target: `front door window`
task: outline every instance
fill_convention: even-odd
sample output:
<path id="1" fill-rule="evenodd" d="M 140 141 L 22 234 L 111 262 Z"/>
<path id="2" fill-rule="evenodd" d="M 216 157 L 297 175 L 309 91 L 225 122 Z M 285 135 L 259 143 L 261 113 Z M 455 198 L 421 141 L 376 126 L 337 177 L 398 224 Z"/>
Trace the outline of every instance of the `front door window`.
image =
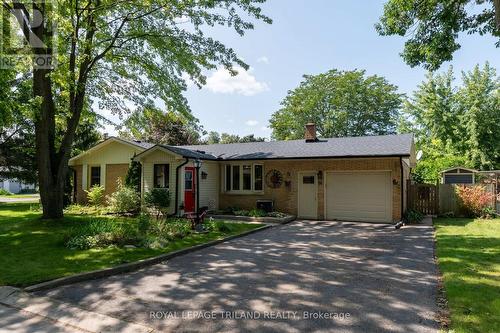
<path id="1" fill-rule="evenodd" d="M 196 183 L 195 174 L 195 169 L 192 167 L 186 167 L 184 175 L 184 208 L 186 212 L 194 212 L 195 210 Z"/>
<path id="2" fill-rule="evenodd" d="M 188 190 L 192 190 L 193 188 L 193 175 L 192 171 L 186 171 L 185 174 L 185 189 Z"/>

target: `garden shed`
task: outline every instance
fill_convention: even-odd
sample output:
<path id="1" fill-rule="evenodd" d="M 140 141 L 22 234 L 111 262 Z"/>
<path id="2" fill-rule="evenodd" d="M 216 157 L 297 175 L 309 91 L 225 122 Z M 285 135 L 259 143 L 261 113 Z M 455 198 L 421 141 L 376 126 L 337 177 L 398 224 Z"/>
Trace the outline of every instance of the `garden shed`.
<path id="1" fill-rule="evenodd" d="M 456 167 L 441 171 L 442 181 L 443 184 L 475 184 L 475 175 L 477 172 L 477 170 L 460 167 Z"/>

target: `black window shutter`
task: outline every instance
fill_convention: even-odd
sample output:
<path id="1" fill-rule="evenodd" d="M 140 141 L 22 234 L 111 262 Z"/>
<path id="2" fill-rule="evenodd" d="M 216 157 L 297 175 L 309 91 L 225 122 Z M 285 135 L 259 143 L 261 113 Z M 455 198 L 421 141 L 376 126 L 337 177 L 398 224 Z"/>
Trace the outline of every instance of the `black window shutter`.
<path id="1" fill-rule="evenodd" d="M 158 169 L 156 164 L 153 165 L 154 171 L 154 184 L 153 184 L 154 186 L 152 187 L 158 187 L 158 182 L 157 184 L 158 177 L 157 170 L 158 172 L 157 168 Z"/>

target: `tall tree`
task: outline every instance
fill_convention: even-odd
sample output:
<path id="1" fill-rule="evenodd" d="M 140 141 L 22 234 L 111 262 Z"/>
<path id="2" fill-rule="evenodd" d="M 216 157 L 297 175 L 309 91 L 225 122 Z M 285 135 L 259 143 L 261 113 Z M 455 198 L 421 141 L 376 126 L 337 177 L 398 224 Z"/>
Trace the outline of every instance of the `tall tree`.
<path id="1" fill-rule="evenodd" d="M 426 80 L 419 85 L 414 93 L 413 97 L 405 101 L 402 115 L 412 123 L 411 130 L 420 142 L 425 143 L 435 140 L 441 141 L 443 145 L 452 145 L 457 143 L 457 136 L 461 135 L 457 125 L 459 126 L 457 119 L 459 110 L 456 99 L 456 90 L 453 86 L 454 79 L 453 74 L 453 69 L 450 67 L 446 73 L 437 74 L 430 72 L 426 75 Z"/>
<path id="2" fill-rule="evenodd" d="M 462 151 L 467 158 L 476 168 L 481 169 L 488 170 L 500 168 L 500 76 L 496 76 L 496 70 L 486 63 L 482 70 L 477 64 L 472 71 L 462 73 L 463 86 L 458 90 L 457 95 L 458 106 L 460 110 L 461 117 L 460 138 L 462 138 Z"/>
<path id="3" fill-rule="evenodd" d="M 125 130 L 120 132 L 121 136 L 137 139 L 157 144 L 176 145 L 189 145 L 198 144 L 203 130 L 196 118 L 189 114 L 188 115 L 177 113 L 173 111 L 169 111 L 165 112 L 153 105 L 149 104 L 133 112 L 123 123 Z"/>
<path id="4" fill-rule="evenodd" d="M 401 101 L 401 95 L 397 91 L 397 87 L 387 82 L 385 78 L 376 75 L 366 76 L 364 70 L 343 71 L 331 70 L 326 73 L 317 75 L 305 75 L 299 87 L 289 92 L 285 99 L 281 102 L 282 108 L 273 114 L 270 121 L 273 138 L 281 140 L 297 139 L 304 138 L 305 124 L 309 122 L 315 122 L 321 137 L 336 137 L 386 134 L 395 132 Z"/>
<path id="5" fill-rule="evenodd" d="M 205 140 L 207 144 L 219 144 L 220 142 L 220 135 L 218 132 L 214 131 L 210 131 L 207 136 L 206 140 Z"/>
<path id="6" fill-rule="evenodd" d="M 407 100 L 403 109 L 403 118 L 400 124 L 400 132 L 415 132 L 417 149 L 424 151 L 423 157 L 416 167 L 415 174 L 418 180 L 436 181 L 441 170 L 451 167 L 462 166 L 486 170 L 500 167 L 500 146 L 498 139 L 500 135 L 500 79 L 493 68 L 486 64 L 482 69 L 477 66 L 471 71 L 462 73 L 462 83 L 458 88 L 455 84 L 452 68 L 441 74 L 429 73 L 426 78 L 414 93 L 412 98 Z"/>
<path id="7" fill-rule="evenodd" d="M 86 100 L 99 101 L 100 105 L 114 112 L 122 112 L 128 108 L 129 104 L 142 105 L 148 100 L 159 98 L 175 110 L 188 112 L 189 108 L 186 100 L 181 93 L 187 88 L 181 74 L 186 73 L 198 87 L 205 83 L 202 69 L 214 69 L 219 64 L 231 70 L 236 63 L 246 69 L 247 65 L 237 57 L 234 51 L 204 34 L 202 27 L 219 25 L 233 28 L 238 34 L 243 35 L 245 30 L 254 28 L 251 19 L 262 20 L 271 24 L 271 19 L 262 14 L 260 6 L 265 0 L 138 1 L 88 0 L 35 1 L 29 6 L 17 0 L 2 0 L 3 9 L 10 10 L 19 22 L 26 40 L 40 42 L 28 44 L 27 52 L 39 59 L 51 59 L 58 67 L 33 66 L 31 71 L 33 96 L 36 108 L 33 117 L 35 129 L 40 192 L 44 218 L 59 218 L 63 216 L 63 195 L 71 149 Z M 56 118 L 64 119 L 64 130 L 62 140 L 56 140 Z M 53 22 L 58 28 L 58 38 L 54 40 Z"/>
<path id="8" fill-rule="evenodd" d="M 452 60 L 454 52 L 461 47 L 457 40 L 460 33 L 487 35 L 491 35 L 498 38 L 495 45 L 500 48 L 500 0 L 388 0 L 384 7 L 384 12 L 378 24 L 376 24 L 376 29 L 380 35 L 397 35 L 407 38 L 404 49 L 401 55 L 407 64 L 413 67 L 421 65 L 430 70 L 437 70 L 443 62 Z"/>
<path id="9" fill-rule="evenodd" d="M 239 143 L 258 142 L 262 142 L 266 139 L 262 137 L 257 137 L 253 134 L 251 134 L 241 137 L 239 135 L 233 134 L 223 133 L 219 134 L 219 133 L 215 131 L 208 132 L 208 136 L 203 143 L 208 144 L 220 144 Z"/>

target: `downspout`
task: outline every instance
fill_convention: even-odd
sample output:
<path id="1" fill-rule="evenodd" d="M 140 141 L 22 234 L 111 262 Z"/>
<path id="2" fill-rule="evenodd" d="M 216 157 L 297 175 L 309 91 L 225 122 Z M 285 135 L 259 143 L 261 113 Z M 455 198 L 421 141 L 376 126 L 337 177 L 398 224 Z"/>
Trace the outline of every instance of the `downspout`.
<path id="1" fill-rule="evenodd" d="M 180 168 L 187 164 L 189 161 L 188 157 L 187 159 L 186 157 L 185 160 L 183 163 L 176 167 L 176 180 L 175 199 L 175 207 L 174 211 L 173 216 L 177 216 L 178 211 L 179 191 L 179 172 Z"/>
<path id="2" fill-rule="evenodd" d="M 401 187 L 400 185 L 401 191 L 400 195 L 401 199 L 401 220 L 403 220 L 404 212 L 404 176 L 403 165 L 403 161 L 402 157 L 400 157 L 400 161 L 401 181 Z"/>
<path id="3" fill-rule="evenodd" d="M 403 209 L 404 201 L 404 186 L 403 175 L 404 177 L 403 168 L 403 163 L 402 156 L 400 156 L 400 190 L 401 188 L 400 193 L 401 216 L 401 220 L 394 225 L 395 227 L 395 229 L 400 229 L 404 224 L 403 218 L 404 212 L 404 207 Z"/>

